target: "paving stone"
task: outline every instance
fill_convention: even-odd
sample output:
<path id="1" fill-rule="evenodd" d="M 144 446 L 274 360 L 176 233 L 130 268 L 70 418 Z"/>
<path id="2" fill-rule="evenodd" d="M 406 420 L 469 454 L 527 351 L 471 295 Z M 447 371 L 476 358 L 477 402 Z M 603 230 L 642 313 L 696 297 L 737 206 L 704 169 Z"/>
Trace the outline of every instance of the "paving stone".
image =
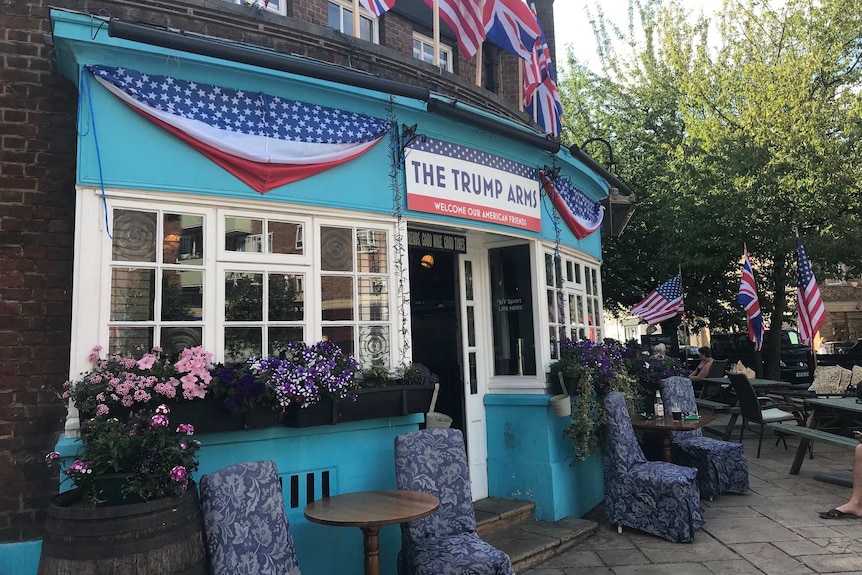
<path id="1" fill-rule="evenodd" d="M 543 567 L 563 568 L 582 567 L 598 567 L 606 565 L 595 551 L 579 550 L 574 549 L 556 556 L 543 563 Z"/>
<path id="2" fill-rule="evenodd" d="M 862 521 L 858 520 L 851 520 L 830 520 L 836 525 L 830 527 L 844 536 L 857 539 L 862 539 Z"/>
<path id="3" fill-rule="evenodd" d="M 724 561 L 713 561 L 703 562 L 703 565 L 712 573 L 716 575 L 762 575 L 762 572 L 747 561 L 743 559 L 736 559 Z"/>
<path id="4" fill-rule="evenodd" d="M 703 506 L 713 508 L 746 506 L 751 507 L 759 505 L 767 505 L 771 502 L 769 498 L 762 495 L 749 492 L 750 493 L 742 495 L 736 494 L 725 494 L 710 502 L 703 501 Z"/>
<path id="5" fill-rule="evenodd" d="M 672 552 L 665 548 L 642 548 L 642 552 L 646 555 L 648 559 L 654 563 L 673 563 L 684 562 L 688 563 L 703 562 L 714 560 L 727 560 L 736 559 L 737 555 L 732 551 L 726 547 L 720 544 L 706 545 L 698 547 L 694 545 L 683 545 L 677 544 L 677 547 L 672 550 Z"/>
<path id="6" fill-rule="evenodd" d="M 807 555 L 829 554 L 831 552 L 820 546 L 801 537 L 796 541 L 776 541 L 771 543 L 786 553 L 791 556 L 796 557 Z"/>
<path id="7" fill-rule="evenodd" d="M 771 506 L 758 506 L 753 509 L 767 517 L 786 527 L 796 527 L 816 525 L 822 524 L 824 520 L 820 518 L 817 512 L 819 508 L 803 501 L 798 501 L 791 504 L 784 504 L 778 503 Z"/>
<path id="8" fill-rule="evenodd" d="M 824 525 L 818 525 L 814 526 L 791 527 L 791 529 L 799 535 L 808 539 L 812 539 L 816 538 L 823 539 L 834 537 L 842 537 L 842 534 L 828 526 Z"/>
<path id="9" fill-rule="evenodd" d="M 704 525 L 704 530 L 726 544 L 764 542 L 784 540 L 794 540 L 800 536 L 766 517 L 726 517 L 713 520 Z"/>
<path id="10" fill-rule="evenodd" d="M 816 538 L 809 538 L 810 541 L 822 547 L 832 553 L 839 554 L 847 553 L 857 551 L 859 544 L 857 540 L 841 536 L 842 537 Z"/>
<path id="11" fill-rule="evenodd" d="M 732 549 L 753 565 L 768 575 L 801 575 L 815 573 L 810 568 L 769 543 L 745 543 L 732 546 Z"/>
<path id="12" fill-rule="evenodd" d="M 847 554 L 840 554 L 818 555 L 804 556 L 797 558 L 818 573 L 838 573 L 852 571 L 857 571 L 862 569 L 862 554 L 853 553 Z"/>
<path id="13" fill-rule="evenodd" d="M 651 563 L 640 549 L 634 548 L 632 549 L 597 550 L 599 556 L 606 565 L 611 567 L 631 565 L 641 565 Z"/>
<path id="14" fill-rule="evenodd" d="M 704 565 L 697 563 L 675 563 L 673 564 L 645 565 L 633 565 L 618 567 L 614 567 L 613 571 L 615 575 L 713 575 Z"/>
<path id="15" fill-rule="evenodd" d="M 748 506 L 740 506 L 738 507 L 725 507 L 704 509 L 704 517 L 707 522 L 720 517 L 759 517 L 763 514 Z"/>
<path id="16" fill-rule="evenodd" d="M 608 531 L 599 533 L 588 538 L 582 543 L 578 545 L 578 548 L 585 549 L 599 550 L 610 549 L 616 549 L 635 548 L 635 544 L 624 534 L 617 534 L 615 527 L 612 534 Z"/>

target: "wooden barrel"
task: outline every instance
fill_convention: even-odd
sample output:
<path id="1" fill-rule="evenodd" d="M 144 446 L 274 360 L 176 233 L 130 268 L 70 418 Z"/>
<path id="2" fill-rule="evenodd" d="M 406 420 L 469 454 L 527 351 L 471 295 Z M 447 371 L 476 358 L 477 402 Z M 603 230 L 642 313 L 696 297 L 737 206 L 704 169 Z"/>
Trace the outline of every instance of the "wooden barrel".
<path id="1" fill-rule="evenodd" d="M 64 492 L 53 499 L 48 509 L 38 575 L 143 575 L 166 574 L 205 575 L 209 572 L 204 545 L 200 507 L 196 490 L 193 486 L 183 496 L 159 499 L 146 502 L 108 507 L 86 508 L 82 505 L 79 490 Z"/>

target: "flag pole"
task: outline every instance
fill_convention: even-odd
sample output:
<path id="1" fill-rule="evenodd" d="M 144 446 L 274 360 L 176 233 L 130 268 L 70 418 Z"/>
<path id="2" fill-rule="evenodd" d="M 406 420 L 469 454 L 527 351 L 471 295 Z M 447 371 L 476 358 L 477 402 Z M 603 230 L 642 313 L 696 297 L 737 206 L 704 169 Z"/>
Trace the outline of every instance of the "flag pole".
<path id="1" fill-rule="evenodd" d="M 359 39 L 360 35 L 360 15 L 359 10 L 360 6 L 359 4 L 359 0 L 353 0 L 353 36 Z"/>
<path id="2" fill-rule="evenodd" d="M 440 34 L 439 11 L 439 0 L 433 0 L 433 44 L 434 52 L 433 63 L 435 67 L 439 68 Z"/>
<path id="3" fill-rule="evenodd" d="M 523 83 L 524 69 L 524 61 L 520 58 L 518 58 L 518 97 L 519 111 L 524 112 L 524 105 L 523 101 L 524 93 Z"/>
<path id="4" fill-rule="evenodd" d="M 687 348 L 690 344 L 690 332 L 688 322 L 686 321 L 684 313 L 681 314 L 681 319 L 684 329 L 686 340 L 685 344 L 686 348 L 683 354 L 683 361 L 687 360 Z M 681 303 L 683 310 L 685 306 L 684 301 L 684 290 L 683 286 L 681 268 L 681 264 L 678 264 L 678 270 L 680 277 L 680 285 Z"/>
<path id="5" fill-rule="evenodd" d="M 476 67 L 475 82 L 477 86 L 481 87 L 482 83 L 483 52 L 483 48 L 482 44 L 480 44 L 476 53 L 476 57 L 475 62 Z"/>

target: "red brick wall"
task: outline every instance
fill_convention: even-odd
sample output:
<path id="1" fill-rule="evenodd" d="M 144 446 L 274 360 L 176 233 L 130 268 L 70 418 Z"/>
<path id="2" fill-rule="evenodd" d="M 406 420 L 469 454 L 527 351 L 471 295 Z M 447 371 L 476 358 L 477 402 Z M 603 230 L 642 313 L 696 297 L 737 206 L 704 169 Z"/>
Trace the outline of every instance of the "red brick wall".
<path id="1" fill-rule="evenodd" d="M 74 211 L 75 127 L 76 89 L 56 74 L 52 49 L 46 45 L 43 35 L 50 30 L 42 6 L 0 0 L 0 111 L 0 486 L 0 542 L 39 538 L 48 500 L 57 490 L 57 475 L 45 466 L 43 455 L 52 449 L 64 422 L 65 410 L 52 388 L 65 380 L 68 373 L 71 306 L 71 287 Z"/>

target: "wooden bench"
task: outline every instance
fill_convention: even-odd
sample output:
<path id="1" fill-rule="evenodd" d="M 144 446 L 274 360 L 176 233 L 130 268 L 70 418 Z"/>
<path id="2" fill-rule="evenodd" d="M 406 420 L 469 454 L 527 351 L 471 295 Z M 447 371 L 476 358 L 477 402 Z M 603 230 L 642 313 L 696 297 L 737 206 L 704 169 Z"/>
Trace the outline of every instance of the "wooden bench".
<path id="1" fill-rule="evenodd" d="M 709 409 L 714 413 L 724 413 L 730 411 L 731 407 L 729 404 L 717 401 L 710 400 L 701 398 L 696 398 L 696 405 L 701 408 Z"/>
<path id="2" fill-rule="evenodd" d="M 859 440 L 849 437 L 839 435 L 825 431 L 802 426 L 777 424 L 773 423 L 766 426 L 779 433 L 800 436 L 800 445 L 791 467 L 790 474 L 797 475 L 799 472 L 806 453 L 811 442 L 821 442 L 853 449 L 860 444 Z"/>

